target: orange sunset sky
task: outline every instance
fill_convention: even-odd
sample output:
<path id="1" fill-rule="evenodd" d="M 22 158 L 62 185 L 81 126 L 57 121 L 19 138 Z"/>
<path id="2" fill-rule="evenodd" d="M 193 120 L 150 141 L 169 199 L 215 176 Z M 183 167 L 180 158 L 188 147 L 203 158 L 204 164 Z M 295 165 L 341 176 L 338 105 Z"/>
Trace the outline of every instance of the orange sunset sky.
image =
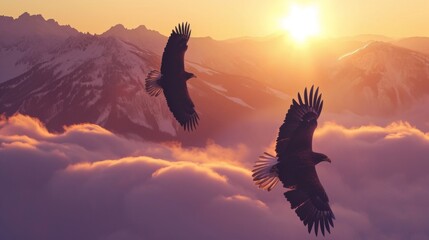
<path id="1" fill-rule="evenodd" d="M 124 0 L 120 1 L 108 0 L 66 0 L 62 1 L 50 0 L 36 0 L 32 1 L 20 0 L 6 0 L 0 2 L 1 15 L 17 17 L 26 11 L 32 14 L 41 14 L 47 19 L 53 18 L 61 24 L 68 24 L 82 32 L 101 33 L 107 30 L 112 26 L 120 23 L 129 28 L 134 28 L 140 25 L 145 25 L 149 28 L 159 31 L 165 35 L 169 34 L 171 27 L 182 21 L 191 21 L 194 30 L 193 35 L 197 37 L 208 36 L 218 39 L 224 39 L 245 36 L 265 36 L 282 30 L 281 22 L 288 14 L 292 4 L 313 5 L 317 8 L 320 27 L 320 36 L 329 37 L 348 36 L 362 34 L 378 34 L 393 37 L 420 36 L 429 36 L 429 29 L 426 25 L 429 21 L 429 0 L 350 0 L 296 1 L 278 0 L 263 1 L 257 0 L 219 0 L 215 1 L 197 0 L 186 0 L 182 1 L 162 0 L 153 1 L 145 0 Z"/>
<path id="2" fill-rule="evenodd" d="M 221 240 L 225 239 L 268 240 L 304 239 L 309 240 L 429 240 L 429 0 L 84 0 L 0 0 L 0 240 Z M 191 24 L 192 34 L 189 40 L 187 25 L 179 24 L 186 21 Z M 262 190 L 275 182 L 279 184 L 269 192 Z M 182 26 L 173 34 L 169 35 L 175 26 Z M 187 79 L 191 72 L 198 78 Z M 312 168 L 321 159 L 326 161 Z"/>

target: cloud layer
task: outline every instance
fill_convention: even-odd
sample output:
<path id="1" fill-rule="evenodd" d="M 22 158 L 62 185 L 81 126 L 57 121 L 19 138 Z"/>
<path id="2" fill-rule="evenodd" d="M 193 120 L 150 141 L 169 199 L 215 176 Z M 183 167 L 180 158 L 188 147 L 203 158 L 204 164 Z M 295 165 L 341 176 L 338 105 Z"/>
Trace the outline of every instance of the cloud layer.
<path id="1" fill-rule="evenodd" d="M 377 239 L 426 239 L 429 235 L 429 223 L 425 219 L 428 213 L 429 190 L 426 186 L 429 181 L 429 176 L 426 171 L 429 167 L 429 134 L 425 133 L 405 122 L 396 122 L 384 127 L 370 125 L 353 128 L 346 128 L 333 123 L 327 123 L 316 132 L 315 143 L 316 149 L 329 155 L 335 166 L 324 166 L 319 168 L 319 174 L 333 200 L 334 208 L 348 208 L 349 214 L 359 218 L 362 223 L 366 223 L 365 228 L 358 232 L 359 238 L 366 239 L 370 238 Z M 360 224 L 350 224 L 348 228 L 358 226 Z"/>
<path id="2" fill-rule="evenodd" d="M 240 144 L 230 147 L 223 147 L 209 142 L 205 148 L 183 148 L 178 144 L 161 145 L 130 140 L 113 134 L 95 125 L 85 124 L 68 127 L 64 133 L 59 134 L 49 133 L 37 120 L 20 115 L 0 120 L 0 239 L 104 239 L 108 240 L 165 239 L 312 239 L 283 196 L 280 187 L 269 193 L 256 189 L 251 180 L 249 169 L 257 157 L 250 154 L 253 147 Z M 429 180 L 426 170 L 429 166 L 429 136 L 406 123 L 398 122 L 385 127 L 377 126 L 364 126 L 357 128 L 347 128 L 334 123 L 326 123 L 317 130 L 314 144 L 315 150 L 325 153 L 333 160 L 332 164 L 321 164 L 318 168 L 319 176 L 331 200 L 332 208 L 337 217 L 331 237 L 335 239 L 428 239 L 429 227 L 425 218 L 428 213 L 429 191 L 426 186 Z"/>

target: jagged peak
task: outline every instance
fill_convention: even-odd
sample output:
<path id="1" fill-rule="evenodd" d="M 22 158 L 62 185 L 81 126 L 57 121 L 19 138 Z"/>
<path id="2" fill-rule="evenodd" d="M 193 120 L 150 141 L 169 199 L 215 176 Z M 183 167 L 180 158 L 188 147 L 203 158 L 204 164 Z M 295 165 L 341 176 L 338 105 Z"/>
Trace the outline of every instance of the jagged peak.
<path id="1" fill-rule="evenodd" d="M 41 14 L 33 15 L 27 12 L 25 12 L 17 18 L 5 17 L 0 18 L 2 26 L 0 29 L 0 33 L 7 33 L 8 37 L 36 36 L 44 37 L 55 36 L 66 37 L 78 34 L 80 32 L 75 29 L 69 25 L 61 25 L 53 19 L 46 20 Z"/>
<path id="2" fill-rule="evenodd" d="M 129 31 L 151 31 L 153 30 L 149 30 L 145 25 L 140 25 L 137 27 L 133 29 L 129 29 L 124 26 L 123 24 L 117 24 L 115 25 L 108 30 L 107 32 L 113 31 L 117 32 L 115 31 L 120 31 L 120 32 L 128 30 Z"/>
<path id="3" fill-rule="evenodd" d="M 25 12 L 19 16 L 18 19 L 23 19 L 27 18 L 31 16 L 28 12 Z"/>
<path id="4" fill-rule="evenodd" d="M 41 21 L 45 21 L 44 17 L 40 14 L 32 15 L 27 12 L 24 12 L 24 13 L 20 15 L 17 19 L 18 20 L 25 21 L 29 21 L 29 20 L 33 21 L 36 20 Z"/>
<path id="5" fill-rule="evenodd" d="M 127 38 L 145 38 L 149 36 L 149 37 L 154 38 L 165 37 L 157 31 L 149 29 L 144 25 L 139 25 L 139 26 L 135 28 L 129 29 L 125 27 L 121 24 L 117 24 L 105 32 L 100 35 L 103 36 L 118 36 L 121 38 L 125 38 L 127 42 L 128 41 L 130 40 Z"/>
<path id="6" fill-rule="evenodd" d="M 126 30 L 126 29 L 123 24 L 116 24 L 116 25 L 112 27 L 107 31 L 121 31 Z"/>
<path id="7" fill-rule="evenodd" d="M 135 29 L 135 30 L 144 31 L 148 31 L 149 30 L 150 31 L 150 29 L 147 28 L 145 25 L 140 25 L 136 28 Z"/>
<path id="8" fill-rule="evenodd" d="M 65 54 L 63 53 L 79 49 L 85 51 L 89 47 L 94 47 L 98 48 L 101 47 L 105 49 L 109 49 L 110 52 L 117 51 L 122 51 L 118 49 L 122 49 L 125 47 L 130 46 L 119 39 L 113 36 L 108 36 L 88 34 L 81 34 L 76 36 L 72 36 L 68 38 L 61 44 L 59 46 L 52 50 L 52 53 L 56 53 L 58 55 Z"/>
<path id="9" fill-rule="evenodd" d="M 134 31 L 138 33 L 149 33 L 154 34 L 160 36 L 164 36 L 161 33 L 155 30 L 150 29 L 144 25 L 140 25 L 134 29 L 130 30 L 133 31 Z"/>

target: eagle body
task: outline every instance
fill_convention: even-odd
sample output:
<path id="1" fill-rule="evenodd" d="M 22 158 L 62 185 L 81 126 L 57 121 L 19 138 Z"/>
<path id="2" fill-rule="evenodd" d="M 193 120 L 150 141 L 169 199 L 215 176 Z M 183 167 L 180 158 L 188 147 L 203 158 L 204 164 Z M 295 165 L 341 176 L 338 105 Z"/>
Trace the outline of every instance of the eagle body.
<path id="1" fill-rule="evenodd" d="M 170 110 L 175 118 L 185 130 L 190 131 L 194 130 L 198 124 L 199 116 L 195 110 L 195 106 L 190 97 L 187 87 L 187 81 L 196 76 L 192 73 L 186 72 L 184 68 L 184 58 L 191 32 L 189 23 L 182 23 L 175 27 L 170 35 L 163 53 L 161 67 L 160 71 L 154 70 L 150 72 L 146 78 L 145 88 L 149 95 L 157 97 L 156 96 L 163 92 Z"/>

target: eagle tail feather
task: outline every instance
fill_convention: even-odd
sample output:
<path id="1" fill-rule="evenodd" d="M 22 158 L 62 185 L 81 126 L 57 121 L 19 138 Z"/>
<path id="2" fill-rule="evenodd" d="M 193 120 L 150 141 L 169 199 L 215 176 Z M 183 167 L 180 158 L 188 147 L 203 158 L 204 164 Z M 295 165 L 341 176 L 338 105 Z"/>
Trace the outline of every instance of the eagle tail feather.
<path id="1" fill-rule="evenodd" d="M 278 169 L 277 165 L 278 161 L 278 158 L 268 153 L 264 152 L 264 154 L 260 156 L 258 162 L 257 160 L 252 171 L 253 173 L 253 180 L 258 187 L 264 190 L 270 191 L 276 186 L 279 181 L 278 174 Z"/>
<path id="2" fill-rule="evenodd" d="M 160 84 L 160 79 L 162 78 L 162 74 L 158 71 L 157 70 L 153 70 L 149 72 L 145 80 L 145 89 L 150 96 L 152 96 L 157 97 L 163 90 Z"/>

